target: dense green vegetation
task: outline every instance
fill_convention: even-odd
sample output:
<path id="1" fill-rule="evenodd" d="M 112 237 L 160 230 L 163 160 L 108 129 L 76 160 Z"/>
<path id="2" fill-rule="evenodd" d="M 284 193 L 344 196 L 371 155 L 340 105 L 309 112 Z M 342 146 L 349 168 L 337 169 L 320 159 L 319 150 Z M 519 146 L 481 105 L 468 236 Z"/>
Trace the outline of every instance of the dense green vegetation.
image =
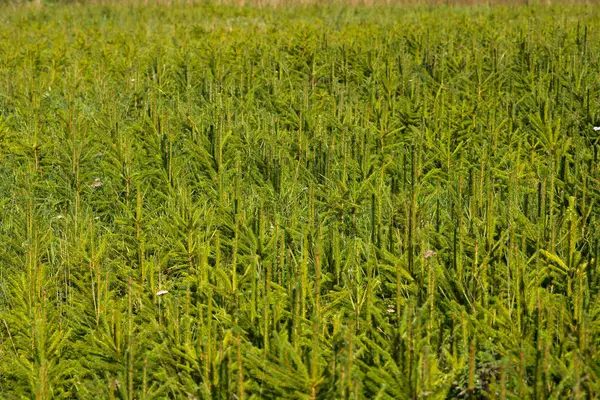
<path id="1" fill-rule="evenodd" d="M 591 7 L 447 8 L 241 8 L 205 5 L 191 7 L 70 6 L 0 10 L 0 398 L 241 399 L 596 398 L 600 392 L 599 160 L 600 86 L 600 9 Z"/>

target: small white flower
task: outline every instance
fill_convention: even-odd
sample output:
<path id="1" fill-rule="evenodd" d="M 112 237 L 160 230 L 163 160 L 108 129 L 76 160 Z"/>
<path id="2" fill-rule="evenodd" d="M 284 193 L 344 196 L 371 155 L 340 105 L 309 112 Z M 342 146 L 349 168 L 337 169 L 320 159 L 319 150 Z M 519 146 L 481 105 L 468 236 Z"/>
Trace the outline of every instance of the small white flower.
<path id="1" fill-rule="evenodd" d="M 131 82 L 135 82 L 136 80 L 137 79 L 133 78 L 132 77 Z"/>
<path id="2" fill-rule="evenodd" d="M 600 131 L 600 126 L 594 126 L 593 129 L 595 131 Z"/>
<path id="3" fill-rule="evenodd" d="M 60 214 L 56 216 L 56 219 L 62 219 L 65 217 L 61 214 Z"/>
<path id="4" fill-rule="evenodd" d="M 168 290 L 161 290 L 157 292 L 156 295 L 157 296 L 161 296 L 168 293 Z"/>
<path id="5" fill-rule="evenodd" d="M 424 258 L 427 259 L 432 257 L 436 255 L 436 252 L 430 249 L 424 251 Z"/>
<path id="6" fill-rule="evenodd" d="M 100 178 L 95 178 L 94 182 L 91 185 L 92 188 L 97 188 L 102 187 L 104 183 L 102 182 L 101 182 Z"/>

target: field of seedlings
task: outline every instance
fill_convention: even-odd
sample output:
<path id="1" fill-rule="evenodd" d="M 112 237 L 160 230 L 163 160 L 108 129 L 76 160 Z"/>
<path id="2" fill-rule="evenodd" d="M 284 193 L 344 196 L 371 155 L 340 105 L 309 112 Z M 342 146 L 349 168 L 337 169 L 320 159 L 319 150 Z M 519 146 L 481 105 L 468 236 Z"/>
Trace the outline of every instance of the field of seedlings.
<path id="1" fill-rule="evenodd" d="M 600 398 L 600 207 L 600 80 L 600 8 L 591 6 L 447 7 L 241 6 L 205 4 L 189 5 L 1 6 L 0 20 L 0 398 L 5 399 L 478 399 L 591 399 Z"/>

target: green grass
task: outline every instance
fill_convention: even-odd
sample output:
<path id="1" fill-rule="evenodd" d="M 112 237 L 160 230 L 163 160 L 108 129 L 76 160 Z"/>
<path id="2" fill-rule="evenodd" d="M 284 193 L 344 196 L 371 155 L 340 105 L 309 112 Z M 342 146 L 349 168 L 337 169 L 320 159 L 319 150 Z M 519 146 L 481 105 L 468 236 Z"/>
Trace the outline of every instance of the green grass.
<path id="1" fill-rule="evenodd" d="M 165 7 L 51 6 L 0 9 L 0 399 L 237 399 L 598 398 L 600 391 L 599 159 L 600 91 L 600 8 L 589 6 L 488 8 L 375 7 L 371 8 L 318 7 L 258 8 L 202 5 Z"/>

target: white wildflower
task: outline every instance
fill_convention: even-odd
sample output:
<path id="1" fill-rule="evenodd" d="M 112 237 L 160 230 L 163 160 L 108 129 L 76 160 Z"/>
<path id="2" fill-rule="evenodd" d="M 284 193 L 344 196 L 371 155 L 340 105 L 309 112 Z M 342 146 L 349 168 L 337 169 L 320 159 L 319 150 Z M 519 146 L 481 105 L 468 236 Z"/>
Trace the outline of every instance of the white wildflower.
<path id="1" fill-rule="evenodd" d="M 102 187 L 104 183 L 99 179 L 101 178 L 95 178 L 94 182 L 91 185 L 92 188 L 97 188 Z"/>
<path id="2" fill-rule="evenodd" d="M 427 259 L 435 256 L 436 254 L 436 252 L 430 249 L 424 251 L 424 258 Z"/>
<path id="3" fill-rule="evenodd" d="M 594 126 L 593 129 L 595 131 L 600 131 L 600 126 Z"/>
<path id="4" fill-rule="evenodd" d="M 157 292 L 156 295 L 157 296 L 161 296 L 168 293 L 168 290 L 161 290 Z"/>

